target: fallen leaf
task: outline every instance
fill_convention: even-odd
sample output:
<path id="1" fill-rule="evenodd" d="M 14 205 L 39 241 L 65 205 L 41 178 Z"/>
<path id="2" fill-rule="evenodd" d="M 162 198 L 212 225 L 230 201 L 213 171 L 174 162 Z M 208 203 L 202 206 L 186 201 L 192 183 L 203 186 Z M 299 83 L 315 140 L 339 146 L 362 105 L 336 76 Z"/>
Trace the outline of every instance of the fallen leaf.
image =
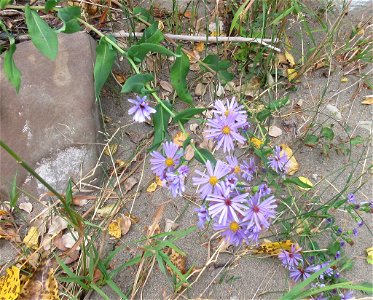
<path id="1" fill-rule="evenodd" d="M 223 87 L 219 82 L 218 89 L 216 91 L 216 95 L 217 97 L 221 97 L 225 92 Z"/>
<path id="2" fill-rule="evenodd" d="M 98 198 L 96 196 L 84 195 L 76 195 L 74 196 L 73 197 L 73 204 L 77 206 L 84 206 L 89 203 L 88 202 L 89 199 L 94 199 Z"/>
<path id="3" fill-rule="evenodd" d="M 19 204 L 19 208 L 27 212 L 27 213 L 31 213 L 32 209 L 33 209 L 33 205 L 29 202 L 23 202 Z"/>
<path id="4" fill-rule="evenodd" d="M 203 42 L 199 42 L 195 45 L 194 49 L 199 52 L 203 52 L 205 48 L 205 43 Z"/>
<path id="5" fill-rule="evenodd" d="M 63 246 L 69 249 L 73 247 L 77 241 L 79 236 L 78 232 L 74 231 L 72 231 L 62 235 L 62 236 L 61 240 L 63 244 Z M 77 250 L 79 250 L 80 249 L 79 245 L 76 249 Z"/>
<path id="6" fill-rule="evenodd" d="M 139 222 L 139 218 L 138 217 L 134 215 L 129 213 L 130 212 L 127 212 L 123 215 L 127 217 L 131 220 L 132 225 L 133 224 L 137 224 Z"/>
<path id="7" fill-rule="evenodd" d="M 151 183 L 148 187 L 146 191 L 150 193 L 152 193 L 152 192 L 156 191 L 156 190 L 158 186 L 156 182 L 152 182 L 154 183 Z"/>
<path id="8" fill-rule="evenodd" d="M 120 239 L 122 234 L 121 229 L 120 222 L 121 224 L 121 218 L 119 217 L 111 222 L 108 226 L 108 231 L 109 235 L 110 235 L 118 239 Z"/>
<path id="9" fill-rule="evenodd" d="M 182 147 L 184 142 L 187 138 L 185 134 L 181 131 L 177 133 L 173 139 L 173 142 L 179 146 Z"/>
<path id="10" fill-rule="evenodd" d="M 20 269 L 14 266 L 11 267 L 7 269 L 6 270 L 6 275 L 0 277 L 0 299 L 9 300 L 14 300 L 18 298 L 21 290 L 20 275 Z"/>
<path id="11" fill-rule="evenodd" d="M 254 254 L 267 254 L 272 256 L 276 256 L 282 251 L 280 250 L 285 250 L 289 251 L 294 243 L 290 240 L 284 240 L 286 241 L 274 242 L 267 241 L 259 245 L 258 247 L 254 248 Z"/>
<path id="12" fill-rule="evenodd" d="M 104 154 L 108 156 L 112 156 L 113 155 L 117 152 L 118 148 L 118 144 L 108 144 L 110 145 L 106 145 L 104 149 Z"/>
<path id="13" fill-rule="evenodd" d="M 124 74 L 122 73 L 112 72 L 112 73 L 114 77 L 117 82 L 117 83 L 122 84 L 126 81 L 126 78 Z"/>
<path id="14" fill-rule="evenodd" d="M 125 190 L 127 192 L 129 192 L 138 182 L 138 181 L 135 177 L 131 176 L 133 177 L 130 177 L 126 180 L 124 184 Z"/>
<path id="15" fill-rule="evenodd" d="M 346 83 L 350 80 L 346 77 L 342 77 L 340 81 L 343 83 Z"/>
<path id="16" fill-rule="evenodd" d="M 285 152 L 288 158 L 287 168 L 285 172 L 288 175 L 292 175 L 297 172 L 299 168 L 299 164 L 294 157 L 292 149 L 287 145 L 285 144 L 281 144 L 282 151 L 281 151 L 282 153 Z"/>
<path id="17" fill-rule="evenodd" d="M 53 240 L 53 245 L 58 248 L 58 249 L 62 251 L 65 251 L 69 248 L 65 247 L 65 246 L 62 240 L 62 233 L 59 233 Z"/>
<path id="18" fill-rule="evenodd" d="M 163 22 L 160 20 L 158 22 L 158 29 L 161 31 L 163 31 L 165 27 Z"/>
<path id="19" fill-rule="evenodd" d="M 101 218 L 103 218 L 109 215 L 114 215 L 117 211 L 119 208 L 119 206 L 114 205 L 116 204 L 111 204 L 97 210 L 97 216 Z"/>
<path id="20" fill-rule="evenodd" d="M 161 80 L 160 82 L 160 86 L 165 90 L 168 92 L 172 93 L 173 92 L 173 88 L 171 84 L 169 82 Z"/>
<path id="21" fill-rule="evenodd" d="M 282 135 L 282 130 L 278 127 L 273 125 L 271 126 L 270 127 L 268 133 L 271 137 L 277 137 L 281 135 Z"/>
<path id="22" fill-rule="evenodd" d="M 336 106 L 329 104 L 326 107 L 326 108 L 336 120 L 340 121 L 342 119 L 342 115 L 338 108 Z"/>
<path id="23" fill-rule="evenodd" d="M 292 54 L 285 50 L 285 57 L 286 59 L 289 63 L 290 67 L 294 67 L 296 63 L 295 64 L 294 56 L 293 58 Z"/>
<path id="24" fill-rule="evenodd" d="M 295 69 L 289 68 L 287 70 L 287 77 L 289 81 L 293 81 L 296 78 L 298 74 Z"/>
<path id="25" fill-rule="evenodd" d="M 27 234 L 23 240 L 23 243 L 30 249 L 36 249 L 38 248 L 39 232 L 37 227 L 33 226 L 29 229 L 29 230 Z"/>
<path id="26" fill-rule="evenodd" d="M 194 156 L 195 151 L 193 147 L 190 145 L 188 145 L 185 150 L 185 152 L 184 156 L 187 161 L 190 161 Z"/>
<path id="27" fill-rule="evenodd" d="M 298 179 L 302 182 L 312 187 L 313 187 L 313 183 L 307 178 L 302 176 L 299 176 Z M 312 188 L 305 188 L 298 186 L 298 188 L 300 188 L 302 190 L 309 190 Z"/>
<path id="28" fill-rule="evenodd" d="M 189 19 L 191 18 L 192 14 L 192 12 L 188 10 L 189 11 L 185 11 L 184 16 L 185 17 Z"/>
<path id="29" fill-rule="evenodd" d="M 12 217 L 8 211 L 4 210 L 0 210 L 0 239 L 4 239 L 16 242 L 21 242 L 21 240 L 18 234 L 12 219 Z"/>
<path id="30" fill-rule="evenodd" d="M 200 126 L 196 123 L 193 123 L 189 125 L 189 127 L 190 131 L 196 134 L 197 132 L 197 128 Z"/>
<path id="31" fill-rule="evenodd" d="M 121 217 L 120 226 L 122 235 L 123 235 L 127 234 L 132 224 L 132 222 L 130 218 L 128 216 L 122 215 Z"/>
<path id="32" fill-rule="evenodd" d="M 185 274 L 186 272 L 186 256 L 181 254 L 177 252 L 173 249 L 167 248 L 169 249 L 165 250 L 166 254 L 168 255 L 170 260 L 180 272 L 181 274 Z M 166 264 L 166 268 L 171 274 L 175 274 L 177 276 L 173 270 L 167 265 Z"/>
<path id="33" fill-rule="evenodd" d="M 278 64 L 281 65 L 287 65 L 288 63 L 288 62 L 284 53 L 277 53 L 276 55 Z"/>
<path id="34" fill-rule="evenodd" d="M 76 250 L 72 252 L 68 252 L 65 258 L 64 259 L 64 263 L 68 265 L 78 260 L 80 256 L 80 251 L 78 250 Z"/>
<path id="35" fill-rule="evenodd" d="M 68 223 L 65 219 L 60 216 L 56 215 L 58 216 L 53 216 L 51 220 L 51 225 L 50 225 L 48 230 L 48 234 L 53 236 L 54 235 L 58 233 L 67 228 L 68 224 Z"/>
<path id="36" fill-rule="evenodd" d="M 373 265 L 373 247 L 368 248 L 366 249 L 367 255 L 367 263 Z"/>
<path id="37" fill-rule="evenodd" d="M 367 95 L 369 96 L 365 96 L 363 102 L 362 100 L 361 104 L 368 105 L 372 105 L 373 103 L 373 95 Z"/>
<path id="38" fill-rule="evenodd" d="M 174 221 L 170 219 L 167 219 L 166 217 L 165 222 L 165 227 L 164 232 L 170 232 L 177 229 L 179 226 L 179 224 Z"/>

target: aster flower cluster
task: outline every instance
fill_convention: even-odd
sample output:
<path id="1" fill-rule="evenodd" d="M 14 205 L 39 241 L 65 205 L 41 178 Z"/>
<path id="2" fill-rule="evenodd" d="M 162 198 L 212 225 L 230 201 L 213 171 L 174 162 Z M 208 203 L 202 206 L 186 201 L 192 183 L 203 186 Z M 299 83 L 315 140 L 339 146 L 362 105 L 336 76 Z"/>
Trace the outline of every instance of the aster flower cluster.
<path id="1" fill-rule="evenodd" d="M 204 202 L 200 209 L 197 210 L 199 219 L 198 227 L 203 228 L 207 221 L 212 221 L 214 230 L 221 231 L 221 234 L 229 244 L 237 246 L 242 243 L 257 242 L 261 232 L 269 228 L 271 221 L 276 215 L 275 207 L 277 207 L 275 198 L 271 194 L 270 188 L 264 183 L 260 185 L 255 193 L 249 193 L 247 183 L 253 180 L 258 170 L 254 160 L 244 161 L 240 164 L 237 158 L 233 156 L 228 156 L 226 163 L 220 160 L 216 162 L 214 167 L 210 161 L 206 161 L 206 172 L 204 173 L 198 170 L 195 171 L 198 176 L 192 178 L 193 185 L 198 186 L 197 191 Z"/>
<path id="2" fill-rule="evenodd" d="M 206 138 L 214 140 L 217 144 L 216 148 L 217 150 L 223 147 L 223 152 L 231 152 L 234 148 L 234 142 L 238 142 L 239 144 L 243 144 L 246 139 L 241 135 L 240 131 L 246 131 L 249 125 L 247 121 L 247 114 L 242 105 L 238 105 L 234 96 L 230 101 L 226 99 L 226 106 L 221 100 L 217 100 L 214 105 L 214 109 L 212 110 L 214 114 L 213 118 L 207 120 L 207 124 L 208 128 L 205 132 Z"/>
<path id="3" fill-rule="evenodd" d="M 151 169 L 155 175 L 159 177 L 162 182 L 163 186 L 168 188 L 171 192 L 174 197 L 181 196 L 185 189 L 185 179 L 189 172 L 189 167 L 181 163 L 182 158 L 183 154 L 183 150 L 176 144 L 172 142 L 166 142 L 162 144 L 163 153 L 156 151 L 150 152 L 152 157 L 150 161 L 152 165 Z"/>

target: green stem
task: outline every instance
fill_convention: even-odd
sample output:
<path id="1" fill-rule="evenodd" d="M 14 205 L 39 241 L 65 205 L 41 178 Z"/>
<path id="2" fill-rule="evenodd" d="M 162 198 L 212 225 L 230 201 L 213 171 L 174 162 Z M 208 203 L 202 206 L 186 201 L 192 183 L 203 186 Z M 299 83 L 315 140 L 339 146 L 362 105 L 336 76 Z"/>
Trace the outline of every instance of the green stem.
<path id="1" fill-rule="evenodd" d="M 64 203 L 65 202 L 65 198 L 52 187 L 41 177 L 26 163 L 22 160 L 22 158 L 15 153 L 3 140 L 0 140 L 0 146 L 12 156 L 16 161 L 19 164 L 33 176 L 38 180 L 51 192 L 59 199 Z"/>

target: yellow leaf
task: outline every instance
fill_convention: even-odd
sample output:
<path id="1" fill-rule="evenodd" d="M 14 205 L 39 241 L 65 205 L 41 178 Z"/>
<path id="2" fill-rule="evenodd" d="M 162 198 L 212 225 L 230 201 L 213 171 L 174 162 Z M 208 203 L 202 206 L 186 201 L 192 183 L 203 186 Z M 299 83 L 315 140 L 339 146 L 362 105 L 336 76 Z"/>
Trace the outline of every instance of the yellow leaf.
<path id="1" fill-rule="evenodd" d="M 186 256 L 177 252 L 173 249 L 167 248 L 164 252 L 168 255 L 170 260 L 174 265 L 180 272 L 181 274 L 185 274 L 186 272 Z M 166 264 L 166 269 L 172 274 L 174 274 L 174 271 L 167 265 Z"/>
<path id="2" fill-rule="evenodd" d="M 258 149 L 262 147 L 261 146 L 265 143 L 262 140 L 255 137 L 252 137 L 250 140 L 254 147 Z"/>
<path id="3" fill-rule="evenodd" d="M 110 156 L 114 155 L 116 153 L 118 149 L 118 145 L 116 144 L 108 144 L 110 145 L 106 145 L 104 149 L 104 153 L 105 155 Z"/>
<path id="4" fill-rule="evenodd" d="M 121 229 L 121 224 L 122 218 L 119 217 L 111 222 L 108 227 L 108 231 L 109 235 L 110 235 L 118 239 L 120 239 L 122 234 Z"/>
<path id="5" fill-rule="evenodd" d="M 372 105 L 373 103 L 373 95 L 367 95 L 369 96 L 365 96 L 365 99 L 360 103 L 363 104 L 368 105 Z"/>
<path id="6" fill-rule="evenodd" d="M 288 175 L 292 175 L 298 171 L 299 169 L 299 164 L 294 157 L 292 149 L 287 145 L 286 144 L 282 144 L 280 145 L 282 149 L 281 154 L 286 153 L 286 154 L 288 158 L 287 168 L 285 172 Z"/>
<path id="7" fill-rule="evenodd" d="M 345 83 L 349 81 L 347 77 L 343 77 L 343 79 L 342 77 L 340 81 L 343 83 Z"/>
<path id="8" fill-rule="evenodd" d="M 299 180 L 304 183 L 312 187 L 313 187 L 313 184 L 308 178 L 301 176 L 297 178 L 299 179 Z M 308 190 L 312 188 L 304 188 L 297 186 L 302 190 Z"/>
<path id="9" fill-rule="evenodd" d="M 297 76 L 298 74 L 295 69 L 289 68 L 287 70 L 287 76 L 289 81 L 293 81 Z"/>
<path id="10" fill-rule="evenodd" d="M 272 256 L 276 256 L 281 252 L 279 251 L 284 250 L 289 251 L 294 243 L 290 240 L 284 240 L 286 241 L 274 242 L 266 241 L 254 249 L 254 254 L 267 254 Z"/>
<path id="11" fill-rule="evenodd" d="M 373 266 L 373 247 L 368 248 L 366 249 L 367 255 L 367 262 L 368 264 L 372 264 Z"/>
<path id="12" fill-rule="evenodd" d="M 183 143 L 186 139 L 187 138 L 184 133 L 180 132 L 178 132 L 175 136 L 173 140 L 174 143 L 181 147 L 182 147 Z"/>
<path id="13" fill-rule="evenodd" d="M 164 27 L 164 23 L 162 21 L 158 21 L 158 29 L 161 31 L 163 31 L 165 26 Z"/>
<path id="14" fill-rule="evenodd" d="M 293 56 L 292 55 L 292 54 L 285 50 L 285 56 L 291 67 L 295 66 L 295 64 L 296 64 Z"/>
<path id="15" fill-rule="evenodd" d="M 114 215 L 117 211 L 119 208 L 120 207 L 115 205 L 115 204 L 112 204 L 108 205 L 99 209 L 97 209 L 97 216 L 101 218 L 105 217 L 109 215 Z"/>
<path id="16" fill-rule="evenodd" d="M 162 187 L 163 186 L 163 182 L 159 176 L 156 176 L 156 183 L 157 185 Z"/>
<path id="17" fill-rule="evenodd" d="M 199 42 L 195 45 L 194 49 L 199 52 L 203 52 L 205 48 L 205 46 L 204 42 Z"/>
<path id="18" fill-rule="evenodd" d="M 17 299 L 19 295 L 21 287 L 20 286 L 20 276 L 19 278 L 20 269 L 14 266 L 13 266 L 5 270 L 7 274 L 1 277 L 0 278 L 0 299 L 13 300 Z"/>
<path id="19" fill-rule="evenodd" d="M 147 192 L 151 193 L 155 191 L 156 190 L 158 186 L 156 182 L 152 182 L 154 183 L 151 183 L 147 189 Z"/>
<path id="20" fill-rule="evenodd" d="M 33 249 L 37 249 L 39 236 L 38 228 L 34 226 L 32 226 L 29 230 L 27 234 L 23 240 L 23 242 L 28 248 Z"/>

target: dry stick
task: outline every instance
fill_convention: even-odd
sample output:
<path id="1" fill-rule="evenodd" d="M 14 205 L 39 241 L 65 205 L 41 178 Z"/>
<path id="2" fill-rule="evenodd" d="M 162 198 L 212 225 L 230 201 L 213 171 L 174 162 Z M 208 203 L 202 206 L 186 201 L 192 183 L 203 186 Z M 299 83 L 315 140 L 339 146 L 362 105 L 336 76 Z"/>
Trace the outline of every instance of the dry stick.
<path id="1" fill-rule="evenodd" d="M 256 38 L 234 37 L 230 37 L 220 36 L 216 37 L 212 36 L 196 35 L 180 35 L 164 33 L 164 37 L 174 40 L 179 40 L 199 42 L 215 43 L 226 42 L 243 42 L 241 43 L 250 42 L 257 43 L 281 53 L 281 50 L 267 43 L 268 42 L 277 42 L 277 39 L 262 39 Z M 144 33 L 140 32 L 128 32 L 121 30 L 112 34 L 113 36 L 118 38 L 125 37 L 142 37 Z"/>

